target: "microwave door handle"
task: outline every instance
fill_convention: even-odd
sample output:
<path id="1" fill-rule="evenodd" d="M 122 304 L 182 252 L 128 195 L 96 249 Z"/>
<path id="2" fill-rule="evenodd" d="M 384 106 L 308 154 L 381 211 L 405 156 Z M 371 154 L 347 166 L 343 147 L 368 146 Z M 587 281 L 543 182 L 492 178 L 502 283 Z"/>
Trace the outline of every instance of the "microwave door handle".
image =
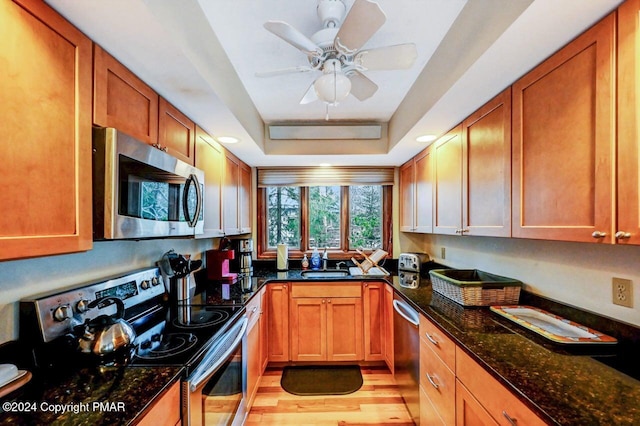
<path id="1" fill-rule="evenodd" d="M 183 191 L 183 195 L 182 199 L 183 203 L 183 213 L 186 220 L 188 224 L 192 228 L 196 226 L 201 209 L 202 205 L 202 195 L 200 185 L 196 175 L 194 174 L 190 174 L 185 183 Z M 190 214 L 188 203 L 188 197 L 189 189 L 192 184 L 194 185 L 196 192 L 196 197 L 197 201 L 196 205 L 196 209 L 192 217 Z"/>

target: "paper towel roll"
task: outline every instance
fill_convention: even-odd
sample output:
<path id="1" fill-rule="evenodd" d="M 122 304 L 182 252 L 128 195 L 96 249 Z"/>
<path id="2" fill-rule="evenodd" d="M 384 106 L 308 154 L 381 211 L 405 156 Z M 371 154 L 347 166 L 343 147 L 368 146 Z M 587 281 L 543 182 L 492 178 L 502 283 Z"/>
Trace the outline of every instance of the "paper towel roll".
<path id="1" fill-rule="evenodd" d="M 287 270 L 288 268 L 288 248 L 287 244 L 282 243 L 277 245 L 277 269 L 280 270 Z"/>

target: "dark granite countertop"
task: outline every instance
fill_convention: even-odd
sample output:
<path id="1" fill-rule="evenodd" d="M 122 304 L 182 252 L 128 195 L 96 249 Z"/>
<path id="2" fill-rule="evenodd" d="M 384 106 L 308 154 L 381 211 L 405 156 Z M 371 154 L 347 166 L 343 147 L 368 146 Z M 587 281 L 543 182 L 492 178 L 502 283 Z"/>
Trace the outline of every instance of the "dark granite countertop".
<path id="1" fill-rule="evenodd" d="M 621 364 L 635 364 L 637 358 L 628 354 L 629 346 L 619 344 L 614 347 L 591 347 L 578 351 L 574 348 L 552 343 L 491 312 L 488 308 L 465 308 L 433 292 L 430 281 L 423 278 L 418 289 L 401 288 L 397 275 L 382 278 L 394 287 L 395 291 L 439 327 L 491 374 L 508 388 L 547 423 L 561 425 L 640 425 L 640 382 L 637 378 L 637 366 L 634 372 L 636 379 L 620 371 L 620 360 L 626 361 Z M 280 272 L 257 270 L 252 277 L 251 288 L 245 295 L 246 301 L 267 282 L 298 281 L 312 282 L 353 280 L 360 281 L 367 279 L 362 277 L 318 280 L 304 279 L 299 270 Z M 625 331 L 634 338 L 639 338 L 637 328 L 628 326 Z M 541 301 L 531 296 L 524 301 L 532 306 Z M 634 340 L 632 350 L 636 352 L 638 340 Z M 606 365 L 615 365 L 618 370 Z M 599 329 L 606 333 L 610 329 Z"/>
<path id="2" fill-rule="evenodd" d="M 183 368 L 174 366 L 160 366 L 146 367 L 128 366 L 123 368 L 101 371 L 96 367 L 41 372 L 35 371 L 31 381 L 2 400 L 3 404 L 0 410 L 0 424 L 7 425 L 128 425 L 137 423 L 152 405 L 155 399 L 180 378 Z"/>

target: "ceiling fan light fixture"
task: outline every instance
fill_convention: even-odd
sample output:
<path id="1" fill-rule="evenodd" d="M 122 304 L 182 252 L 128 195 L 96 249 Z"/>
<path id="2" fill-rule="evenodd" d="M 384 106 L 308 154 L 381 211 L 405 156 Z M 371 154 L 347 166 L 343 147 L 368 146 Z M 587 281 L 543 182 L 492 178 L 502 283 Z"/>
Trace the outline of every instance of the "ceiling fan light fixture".
<path id="1" fill-rule="evenodd" d="M 334 59 L 326 61 L 323 75 L 316 80 L 313 85 L 317 96 L 321 101 L 331 105 L 336 105 L 347 97 L 351 90 L 351 81 L 341 70 L 340 62 Z"/>

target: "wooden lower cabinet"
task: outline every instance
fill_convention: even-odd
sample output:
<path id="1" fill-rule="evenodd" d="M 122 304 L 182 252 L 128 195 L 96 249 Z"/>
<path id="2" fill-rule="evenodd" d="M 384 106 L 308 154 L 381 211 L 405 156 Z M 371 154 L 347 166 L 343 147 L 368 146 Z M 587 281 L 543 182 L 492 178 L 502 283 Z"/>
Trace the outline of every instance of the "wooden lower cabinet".
<path id="1" fill-rule="evenodd" d="M 385 344 L 384 359 L 390 371 L 394 374 L 394 344 L 393 346 L 394 338 L 394 316 L 393 299 L 394 291 L 392 285 L 386 284 L 384 290 L 384 336 Z"/>
<path id="2" fill-rule="evenodd" d="M 456 379 L 455 372 L 436 353 L 432 348 L 439 345 L 421 338 L 420 343 L 420 387 L 425 393 L 427 398 L 431 404 L 433 409 L 446 425 L 454 425 L 456 416 L 455 397 L 455 383 Z M 421 324 L 429 321 L 421 315 Z M 443 336 L 443 343 L 452 342 L 447 338 L 445 341 Z"/>
<path id="3" fill-rule="evenodd" d="M 456 348 L 456 375 L 459 381 L 477 401 L 480 406 L 499 424 L 509 425 L 517 422 L 518 426 L 530 425 L 535 426 L 541 426 L 546 424 L 514 395 L 460 348 Z M 458 425 L 495 424 L 471 421 L 475 418 L 484 418 L 481 411 L 474 404 L 472 400 L 467 397 L 465 401 L 457 402 L 458 407 L 463 410 L 467 410 L 468 421 L 464 423 L 457 422 Z M 459 397 L 465 397 L 464 392 Z"/>
<path id="4" fill-rule="evenodd" d="M 268 295 L 266 290 L 263 286 L 259 296 L 261 299 L 261 307 L 260 330 L 260 361 L 261 365 L 260 370 L 261 375 L 265 370 L 269 360 L 268 343 L 268 318 L 266 313 L 267 299 Z"/>
<path id="5" fill-rule="evenodd" d="M 150 410 L 137 424 L 139 426 L 174 426 L 181 423 L 180 414 L 181 403 L 180 394 L 180 382 L 177 381 L 157 400 Z"/>
<path id="6" fill-rule="evenodd" d="M 261 329 L 260 325 L 261 321 L 261 305 L 262 299 L 259 293 L 249 301 L 246 307 L 247 313 L 248 325 L 244 343 L 244 351 L 246 355 L 247 363 L 247 387 L 246 391 L 247 403 L 247 407 L 250 408 L 257 390 L 260 377 L 262 373 L 261 344 Z"/>
<path id="7" fill-rule="evenodd" d="M 267 285 L 266 309 L 267 325 L 267 341 L 268 361 L 275 362 L 284 362 L 289 361 L 289 283 L 274 283 Z"/>
<path id="8" fill-rule="evenodd" d="M 291 330 L 291 361 L 356 361 L 363 360 L 363 338 L 361 284 L 330 283 L 316 284 L 304 284 L 292 285 L 290 318 Z"/>
<path id="9" fill-rule="evenodd" d="M 459 380 L 456 380 L 456 426 L 497 426 L 498 424 L 477 400 Z"/>
<path id="10" fill-rule="evenodd" d="M 386 284 L 383 282 L 363 282 L 363 321 L 364 343 L 364 357 L 365 361 L 375 361 L 384 360 L 386 348 L 385 331 L 384 298 Z"/>
<path id="11" fill-rule="evenodd" d="M 423 426 L 449 426 L 443 421 L 438 412 L 427 395 L 423 387 L 420 385 L 420 425 Z"/>

